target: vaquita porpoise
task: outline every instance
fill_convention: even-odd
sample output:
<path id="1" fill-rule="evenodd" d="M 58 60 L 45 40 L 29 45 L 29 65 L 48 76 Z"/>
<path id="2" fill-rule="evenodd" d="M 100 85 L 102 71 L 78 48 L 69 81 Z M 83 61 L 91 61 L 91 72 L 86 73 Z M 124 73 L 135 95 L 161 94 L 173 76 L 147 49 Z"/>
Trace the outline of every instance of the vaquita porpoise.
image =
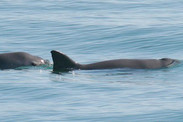
<path id="1" fill-rule="evenodd" d="M 48 61 L 41 58 L 37 56 L 34 56 L 28 53 L 24 52 L 13 52 L 11 53 L 1 53 L 0 56 L 0 68 L 1 70 L 6 69 L 13 69 L 24 66 L 37 66 L 50 63 Z"/>
<path id="2" fill-rule="evenodd" d="M 174 64 L 179 63 L 179 61 L 174 59 L 167 58 L 157 59 L 122 59 L 110 60 L 98 62 L 90 64 L 81 64 L 77 63 L 64 54 L 60 52 L 53 50 L 51 51 L 53 62 L 53 71 L 64 71 L 77 69 L 84 70 L 89 70 L 102 69 L 106 69 L 123 68 L 140 69 L 156 69 L 165 68 L 169 67 Z"/>

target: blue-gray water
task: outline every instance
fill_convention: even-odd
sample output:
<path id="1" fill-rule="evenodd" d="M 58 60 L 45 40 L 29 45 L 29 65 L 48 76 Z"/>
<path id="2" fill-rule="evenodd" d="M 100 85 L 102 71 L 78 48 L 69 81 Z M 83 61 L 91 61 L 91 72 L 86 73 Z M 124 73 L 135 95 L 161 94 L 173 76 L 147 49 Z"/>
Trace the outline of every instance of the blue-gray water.
<path id="1" fill-rule="evenodd" d="M 160 58 L 167 57 L 183 60 L 183 1 L 179 0 L 99 0 L 75 0 L 71 1 L 65 0 L 0 0 L 0 53 L 8 52 L 23 51 L 33 54 L 52 61 L 50 51 L 54 49 L 61 51 L 69 56 L 74 60 L 80 63 L 90 63 L 109 59 L 124 58 Z M 154 122 L 161 121 L 183 121 L 183 64 L 179 66 L 167 69 L 153 70 L 141 70 L 119 69 L 114 70 L 76 71 L 60 74 L 53 74 L 51 68 L 41 67 L 31 67 L 27 69 L 17 70 L 10 70 L 0 71 L 0 121 L 4 122 L 7 121 L 71 121 L 78 122 L 82 121 L 99 122 L 108 122 L 135 121 L 145 122 L 150 121 Z"/>

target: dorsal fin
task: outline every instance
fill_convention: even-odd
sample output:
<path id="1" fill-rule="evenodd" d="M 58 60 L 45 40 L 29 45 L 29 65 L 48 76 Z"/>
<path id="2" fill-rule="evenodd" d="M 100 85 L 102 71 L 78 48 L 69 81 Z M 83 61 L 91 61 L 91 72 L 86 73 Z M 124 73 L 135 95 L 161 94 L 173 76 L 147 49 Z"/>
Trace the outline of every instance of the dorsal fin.
<path id="1" fill-rule="evenodd" d="M 71 70 L 77 68 L 77 65 L 74 61 L 64 54 L 60 52 L 53 50 L 51 51 L 53 62 L 53 71 L 64 71 Z"/>

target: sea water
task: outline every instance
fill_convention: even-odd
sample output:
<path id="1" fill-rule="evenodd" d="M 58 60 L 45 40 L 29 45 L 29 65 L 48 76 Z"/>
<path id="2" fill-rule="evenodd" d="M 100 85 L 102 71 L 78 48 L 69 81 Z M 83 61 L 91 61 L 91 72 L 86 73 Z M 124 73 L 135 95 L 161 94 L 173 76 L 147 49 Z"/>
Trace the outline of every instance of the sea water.
<path id="1" fill-rule="evenodd" d="M 166 57 L 183 60 L 183 1 L 179 0 L 82 0 L 0 0 L 0 53 L 23 51 L 52 61 L 50 51 L 55 50 L 61 51 L 70 57 L 75 61 L 84 64 L 111 59 L 128 58 L 133 59 L 137 58 L 144 59 L 154 58 L 157 59 Z M 31 67 L 20 70 L 6 70 L 0 71 L 0 121 L 3 122 L 47 121 L 100 122 L 148 122 L 146 121 L 158 122 L 163 121 L 168 122 L 183 121 L 183 64 L 178 66 L 165 69 L 153 70 L 115 69 L 111 70 L 92 70 L 94 71 L 78 70 L 58 74 L 54 74 L 51 67 Z"/>

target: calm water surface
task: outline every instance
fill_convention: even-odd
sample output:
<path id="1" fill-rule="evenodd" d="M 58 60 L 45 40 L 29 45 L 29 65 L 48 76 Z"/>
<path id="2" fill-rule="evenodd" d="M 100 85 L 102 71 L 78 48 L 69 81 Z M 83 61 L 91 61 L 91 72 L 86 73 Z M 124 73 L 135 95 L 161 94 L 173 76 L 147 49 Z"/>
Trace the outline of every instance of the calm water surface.
<path id="1" fill-rule="evenodd" d="M 174 1 L 172 0 L 136 0 L 132 1 L 126 0 L 76 0 L 72 1 L 64 0 L 43 0 L 39 1 L 35 0 L 0 0 L 0 53 L 19 51 L 24 51 L 52 61 L 50 53 L 51 50 L 58 50 L 63 52 L 79 63 L 92 63 L 92 62 L 118 58 L 160 58 L 167 57 L 183 60 L 183 1 L 179 0 Z M 106 70 L 82 71 L 78 70 L 60 74 L 52 74 L 52 68 L 40 67 L 32 67 L 20 70 L 8 70 L 0 71 L 0 121 L 61 121 L 85 122 L 89 121 L 108 122 L 119 122 L 123 121 L 128 122 L 167 121 L 183 121 L 183 64 L 168 69 L 152 70 L 138 70 L 124 69 Z"/>

